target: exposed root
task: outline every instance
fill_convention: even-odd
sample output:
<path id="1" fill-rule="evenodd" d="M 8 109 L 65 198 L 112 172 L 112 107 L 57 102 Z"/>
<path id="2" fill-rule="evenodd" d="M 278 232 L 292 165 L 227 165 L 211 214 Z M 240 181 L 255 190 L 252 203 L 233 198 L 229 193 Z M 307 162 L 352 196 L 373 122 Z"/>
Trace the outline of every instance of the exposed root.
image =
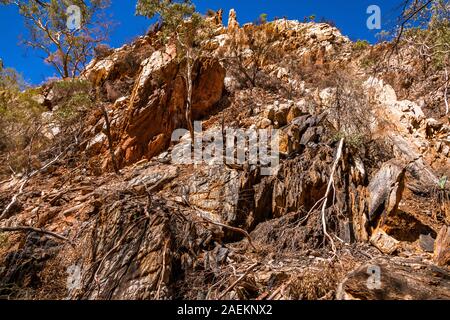
<path id="1" fill-rule="evenodd" d="M 321 211 L 322 222 L 323 232 L 324 234 L 328 239 L 332 247 L 332 250 L 335 254 L 336 250 L 336 247 L 333 239 L 327 231 L 325 211 L 327 206 L 327 200 L 332 187 L 332 185 L 334 190 L 334 176 L 337 166 L 342 155 L 342 151 L 344 142 L 344 138 L 342 138 L 339 143 L 339 144 L 335 161 L 333 164 L 326 192 L 325 194 L 323 203 Z"/>
<path id="2" fill-rule="evenodd" d="M 243 235 L 248 239 L 249 243 L 255 251 L 259 251 L 257 249 L 254 245 L 252 241 L 251 237 L 248 232 L 240 228 L 236 227 L 229 226 L 225 224 L 213 221 L 203 215 L 200 215 L 201 218 L 207 223 L 219 226 L 230 230 L 241 234 Z M 200 209 L 196 208 L 196 210 L 202 211 Z"/>

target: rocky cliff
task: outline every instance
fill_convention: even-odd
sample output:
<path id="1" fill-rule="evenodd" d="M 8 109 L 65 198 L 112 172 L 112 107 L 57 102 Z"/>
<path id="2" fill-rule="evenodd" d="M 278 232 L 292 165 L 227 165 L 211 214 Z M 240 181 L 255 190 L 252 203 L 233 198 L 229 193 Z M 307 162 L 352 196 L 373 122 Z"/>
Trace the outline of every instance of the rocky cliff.
<path id="1" fill-rule="evenodd" d="M 95 104 L 105 107 L 109 124 L 98 107 L 86 112 L 79 137 L 61 155 L 27 178 L 15 176 L 0 183 L 0 291 L 1 298 L 110 299 L 376 299 L 450 299 L 449 238 L 450 128 L 439 81 L 442 71 L 433 71 L 433 76 L 421 76 L 419 62 L 406 45 L 392 55 L 390 43 L 360 47 L 329 25 L 283 20 L 263 24 L 239 26 L 232 11 L 228 28 L 221 25 L 221 19 L 210 19 L 215 36 L 203 45 L 207 54 L 196 61 L 193 70 L 192 120 L 202 120 L 203 135 L 230 128 L 279 130 L 280 163 L 273 175 L 262 175 L 261 162 L 231 165 L 202 163 L 176 164 L 170 156 L 189 135 L 176 142 L 170 141 L 174 130 L 187 127 L 185 112 L 187 86 L 182 72 L 185 62 L 176 58 L 176 47 L 158 43 L 155 31 L 92 61 L 80 77 L 92 83 Z M 50 84 L 41 90 L 50 115 L 56 104 L 55 91 Z M 110 153 L 114 154 L 121 174 L 113 173 Z M 111 146 L 106 130 L 110 126 Z"/>

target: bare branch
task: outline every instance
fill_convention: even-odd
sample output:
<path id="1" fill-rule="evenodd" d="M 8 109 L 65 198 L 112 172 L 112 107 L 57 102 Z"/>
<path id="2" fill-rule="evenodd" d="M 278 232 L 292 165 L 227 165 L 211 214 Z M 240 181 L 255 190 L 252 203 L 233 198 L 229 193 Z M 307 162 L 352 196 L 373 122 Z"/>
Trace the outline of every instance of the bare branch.
<path id="1" fill-rule="evenodd" d="M 244 274 L 243 274 L 226 289 L 218 298 L 218 300 L 220 300 L 234 288 L 243 278 L 257 266 L 259 265 L 259 262 L 253 264 L 245 270 Z"/>
<path id="2" fill-rule="evenodd" d="M 49 231 L 42 229 L 26 226 L 17 226 L 13 227 L 0 227 L 0 232 L 34 232 L 48 235 L 64 241 L 68 242 L 72 245 L 72 241 L 65 237 L 59 234 Z"/>

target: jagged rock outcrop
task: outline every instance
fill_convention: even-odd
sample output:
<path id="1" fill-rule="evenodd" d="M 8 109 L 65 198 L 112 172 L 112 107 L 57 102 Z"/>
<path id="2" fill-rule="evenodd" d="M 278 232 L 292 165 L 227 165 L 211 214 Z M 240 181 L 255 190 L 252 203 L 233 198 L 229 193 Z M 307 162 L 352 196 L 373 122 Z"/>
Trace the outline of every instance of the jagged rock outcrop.
<path id="1" fill-rule="evenodd" d="M 186 88 L 184 79 L 180 74 L 180 68 L 175 61 L 173 53 L 163 53 L 156 51 L 150 58 L 142 63 L 142 70 L 136 81 L 135 86 L 131 95 L 126 118 L 123 123 L 121 142 L 116 152 L 123 165 L 131 164 L 143 158 L 150 159 L 167 148 L 170 141 L 172 132 L 176 129 L 185 126 Z M 194 72 L 194 82 L 192 107 L 193 119 L 198 119 L 206 114 L 221 98 L 224 85 L 225 70 L 217 60 L 202 60 L 197 62 Z M 163 83 L 164 87 L 159 87 L 157 83 Z"/>
<path id="2" fill-rule="evenodd" d="M 239 29 L 239 24 L 237 21 L 237 15 L 235 10 L 233 9 L 232 8 L 229 12 L 228 24 L 227 27 L 229 32 L 234 32 Z"/>
<path id="3" fill-rule="evenodd" d="M 111 114 L 114 136 L 119 142 L 114 152 L 120 167 L 132 164 L 144 158 L 150 159 L 160 153 L 167 148 L 170 142 L 172 133 L 175 129 L 187 126 L 185 115 L 187 89 L 183 74 L 183 64 L 179 64 L 176 58 L 176 48 L 172 46 L 155 51 L 147 58 L 142 58 L 138 72 L 131 74 L 129 70 L 124 74 L 118 70 L 122 67 L 124 57 L 131 55 L 130 50 L 137 50 L 134 45 L 130 48 L 126 46 L 117 50 L 113 55 L 90 65 L 85 72 L 85 76 L 96 85 L 121 81 L 122 77 L 131 77 L 129 94 L 115 101 Z M 215 58 L 197 60 L 193 72 L 193 81 L 192 112 L 194 120 L 206 115 L 222 96 L 224 86 L 225 70 Z M 104 143 L 103 154 L 106 154 L 106 140 L 97 135 L 89 142 L 88 146 L 91 150 L 94 145 L 96 152 L 99 148 L 100 141 Z M 98 118 L 98 124 L 103 125 L 103 119 Z M 103 165 L 104 169 L 109 165 L 107 160 Z"/>

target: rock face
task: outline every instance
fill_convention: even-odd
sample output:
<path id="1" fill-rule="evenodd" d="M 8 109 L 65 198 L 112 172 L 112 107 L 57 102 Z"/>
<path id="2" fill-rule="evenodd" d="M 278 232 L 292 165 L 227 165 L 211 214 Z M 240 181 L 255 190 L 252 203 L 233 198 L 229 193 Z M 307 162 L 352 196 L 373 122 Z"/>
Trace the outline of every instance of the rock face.
<path id="1" fill-rule="evenodd" d="M 108 299 L 118 300 L 137 299 L 141 300 L 154 299 L 161 299 L 170 295 L 169 288 L 169 281 L 172 264 L 170 250 L 172 243 L 170 232 L 170 217 L 164 212 L 147 212 L 138 206 L 133 206 L 132 202 L 125 198 L 112 210 L 99 212 L 98 224 L 93 225 L 92 238 L 80 245 L 94 248 L 89 255 L 83 256 L 77 265 L 83 270 L 82 287 L 69 293 L 70 298 L 93 299 Z M 89 268 L 95 260 L 95 268 Z M 96 239 L 96 243 L 92 243 L 93 239 Z"/>
<path id="2" fill-rule="evenodd" d="M 398 249 L 399 241 L 398 241 L 386 234 L 383 230 L 379 229 L 372 234 L 370 241 L 370 242 L 382 252 L 385 254 L 392 254 Z"/>
<path id="3" fill-rule="evenodd" d="M 116 157 L 120 167 L 132 164 L 144 158 L 150 159 L 160 153 L 167 148 L 170 142 L 172 133 L 175 129 L 187 127 L 185 114 L 187 91 L 184 79 L 184 64 L 178 64 L 176 47 L 171 46 L 153 52 L 147 59 L 143 57 L 137 72 L 131 76 L 135 77 L 129 95 L 116 101 L 123 105 L 127 104 L 125 113 L 120 107 L 115 107 L 111 114 L 114 138 L 119 141 L 115 151 Z M 193 70 L 193 84 L 192 111 L 193 119 L 199 119 L 209 113 L 211 109 L 222 97 L 224 86 L 225 70 L 217 60 L 204 58 L 196 61 Z M 88 66 L 84 76 L 96 85 L 120 82 L 123 76 L 127 76 L 127 72 L 118 71 L 122 67 L 124 57 L 130 56 L 130 50 L 138 50 L 126 46 L 116 51 L 113 55 Z M 98 138 L 94 138 L 89 144 L 89 148 L 94 145 L 98 146 Z M 109 165 L 105 162 L 104 167 Z"/>
<path id="4" fill-rule="evenodd" d="M 239 29 L 239 23 L 237 22 L 237 18 L 236 11 L 233 9 L 232 8 L 229 12 L 228 25 L 228 30 L 229 32 L 233 32 Z"/>
<path id="5" fill-rule="evenodd" d="M 190 137 L 188 132 L 178 141 L 170 142 L 174 129 L 189 127 L 185 115 L 187 92 L 184 78 L 185 62 L 178 58 L 175 46 L 161 46 L 154 32 L 92 61 L 81 77 L 93 83 L 93 100 L 106 110 L 94 107 L 80 121 L 76 143 L 54 163 L 31 178 L 22 186 L 21 177 L 0 177 L 0 215 L 16 195 L 17 202 L 0 221 L 0 228 L 26 225 L 46 230 L 33 229 L 27 232 L 0 233 L 0 298 L 65 299 L 449 299 L 449 201 L 450 151 L 448 118 L 433 118 L 420 100 L 431 97 L 419 91 L 404 97 L 387 78 L 398 71 L 370 71 L 363 64 L 369 54 L 387 49 L 381 45 L 362 51 L 354 50 L 353 43 L 335 28 L 325 23 L 304 23 L 282 19 L 260 25 L 246 24 L 240 28 L 232 9 L 227 28 L 223 27 L 221 11 L 208 19 L 214 37 L 203 44 L 206 53 L 193 66 L 192 120 L 202 120 L 202 151 L 206 156 L 213 132 L 223 139 L 227 129 L 257 130 L 266 134 L 279 133 L 279 161 L 269 177 L 263 174 L 264 164 L 261 154 L 250 162 L 248 157 L 255 147 L 247 142 L 241 147 L 247 158 L 241 164 L 227 162 L 231 156 L 227 153 L 223 162 L 213 162 L 205 156 L 200 162 L 178 162 L 175 157 Z M 52 123 L 53 109 L 59 102 L 58 92 L 48 86 L 35 101 L 48 108 L 45 119 Z M 267 40 L 268 47 L 258 48 L 252 43 L 252 32 Z M 120 175 L 112 172 L 110 150 L 120 164 Z M 57 145 L 41 158 L 46 159 L 62 148 Z M 402 62 L 412 70 L 418 67 L 412 59 Z M 242 71 L 258 78 L 254 87 Z M 439 91 L 438 80 L 427 92 Z M 337 151 L 341 138 L 345 141 L 341 152 Z M 259 151 L 276 146 L 257 145 Z M 110 142 L 105 117 L 110 121 Z M 58 141 L 69 138 L 57 134 Z M 350 130 L 360 122 L 359 130 Z"/>
<path id="6" fill-rule="evenodd" d="M 187 94 L 185 83 L 181 75 L 182 71 L 174 59 L 176 53 L 156 51 L 149 59 L 143 61 L 141 73 L 138 77 L 130 99 L 124 126 L 120 131 L 123 132 L 120 144 L 116 152 L 121 160 L 122 165 L 128 165 L 144 158 L 150 159 L 168 147 L 172 133 L 175 129 L 187 126 L 185 117 L 186 99 Z M 201 60 L 196 63 L 194 70 L 194 80 L 192 111 L 194 119 L 198 119 L 206 114 L 221 98 L 224 86 L 225 70 L 217 60 Z M 162 87 L 157 84 L 164 83 Z"/>

